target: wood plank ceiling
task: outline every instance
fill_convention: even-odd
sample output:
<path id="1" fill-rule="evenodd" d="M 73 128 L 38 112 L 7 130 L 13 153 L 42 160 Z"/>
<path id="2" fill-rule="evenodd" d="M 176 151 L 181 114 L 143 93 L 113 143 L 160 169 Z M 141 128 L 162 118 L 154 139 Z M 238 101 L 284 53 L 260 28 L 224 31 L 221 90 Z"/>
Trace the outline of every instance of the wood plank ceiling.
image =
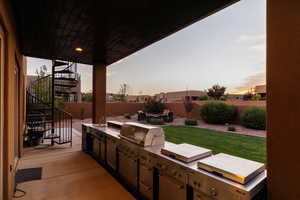
<path id="1" fill-rule="evenodd" d="M 112 0 L 108 1 L 94 0 L 11 0 L 13 11 L 17 24 L 18 35 L 20 39 L 22 53 L 27 56 L 49 59 L 58 59 L 88 64 L 102 63 L 108 65 L 117 61 L 199 20 L 237 1 L 238 0 L 193 0 L 189 1 L 175 0 L 140 0 L 122 1 Z M 77 47 L 81 47 L 84 50 L 80 53 L 73 50 Z"/>

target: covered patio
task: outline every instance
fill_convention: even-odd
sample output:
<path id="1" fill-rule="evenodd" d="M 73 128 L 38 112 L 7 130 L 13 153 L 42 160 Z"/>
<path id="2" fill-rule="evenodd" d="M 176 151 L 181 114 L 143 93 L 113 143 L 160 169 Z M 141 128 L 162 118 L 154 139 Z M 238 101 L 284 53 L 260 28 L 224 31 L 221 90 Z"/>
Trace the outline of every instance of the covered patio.
<path id="1" fill-rule="evenodd" d="M 6 78 L 3 86 L 7 87 L 1 95 L 4 100 L 0 103 L 7 106 L 1 116 L 1 141 L 0 145 L 1 171 L 1 199 L 8 200 L 12 199 L 14 191 L 14 184 L 15 168 L 23 168 L 43 166 L 45 170 L 41 181 L 23 183 L 20 188 L 26 190 L 27 194 L 23 199 L 121 199 L 131 199 L 135 198 L 110 175 L 92 159 L 80 151 L 80 132 L 74 135 L 74 144 L 72 148 L 63 146 L 40 150 L 23 149 L 21 144 L 19 152 L 17 146 L 14 142 L 15 137 L 22 138 L 25 119 L 20 117 L 20 122 L 16 122 L 14 112 L 21 103 L 25 101 L 25 96 L 13 106 L 14 88 L 15 84 L 12 77 L 15 72 L 12 66 L 20 56 L 28 56 L 56 60 L 63 60 L 93 65 L 93 124 L 106 123 L 106 67 L 159 40 L 238 1 L 236 0 L 174 1 L 133 1 L 113 2 L 88 0 L 86 1 L 58 0 L 34 1 L 2 0 L 0 4 L 1 12 L 1 41 L 5 40 L 5 60 L 3 68 Z M 298 83 L 300 75 L 299 36 L 299 17 L 300 1 L 275 1 L 267 0 L 267 81 L 268 99 L 267 106 L 268 118 L 267 129 L 268 135 L 267 140 L 268 198 L 273 200 L 282 199 L 296 200 L 300 199 L 300 193 L 298 186 L 300 175 L 299 165 L 300 161 L 299 152 L 299 118 L 300 108 L 298 91 L 300 87 Z M 13 130 L 20 130 L 20 135 L 14 135 Z M 15 163 L 20 159 L 19 166 Z"/>
<path id="2" fill-rule="evenodd" d="M 81 151 L 81 133 L 73 129 L 73 146 L 70 148 L 69 144 L 61 146 L 54 146 L 49 148 L 41 149 L 28 148 L 24 150 L 24 155 L 20 160 L 19 169 L 33 168 L 42 167 L 42 180 L 25 182 L 17 185 L 17 189 L 25 191 L 25 195 L 19 191 L 15 192 L 15 196 L 23 196 L 15 199 L 30 200 L 53 199 L 61 200 L 66 199 L 78 200 L 85 199 L 96 200 L 100 199 L 107 200 L 113 200 L 121 198 L 125 200 L 130 200 L 135 199 L 117 180 L 95 161 L 92 158 Z"/>

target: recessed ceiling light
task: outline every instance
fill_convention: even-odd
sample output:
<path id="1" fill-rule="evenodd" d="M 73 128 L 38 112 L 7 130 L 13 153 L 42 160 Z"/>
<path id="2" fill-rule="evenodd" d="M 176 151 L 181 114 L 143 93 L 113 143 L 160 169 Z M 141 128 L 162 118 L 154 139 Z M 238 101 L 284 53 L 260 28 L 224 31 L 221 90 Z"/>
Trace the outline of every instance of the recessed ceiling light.
<path id="1" fill-rule="evenodd" d="M 77 48 L 76 46 L 75 51 L 80 52 L 84 51 L 83 50 L 82 48 L 78 47 Z"/>

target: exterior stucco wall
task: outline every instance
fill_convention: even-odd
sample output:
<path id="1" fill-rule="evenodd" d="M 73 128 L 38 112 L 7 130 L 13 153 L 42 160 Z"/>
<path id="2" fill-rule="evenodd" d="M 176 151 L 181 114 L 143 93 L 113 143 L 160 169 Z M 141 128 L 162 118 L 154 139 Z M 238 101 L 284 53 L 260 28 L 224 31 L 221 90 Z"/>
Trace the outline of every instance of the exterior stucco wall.
<path id="1" fill-rule="evenodd" d="M 144 106 L 144 103 L 122 103 L 118 102 L 114 103 L 110 102 L 106 102 L 106 116 L 119 116 L 128 113 L 135 114 L 139 110 L 143 110 Z M 201 119 L 199 112 L 201 105 L 205 102 L 201 101 L 195 101 L 194 104 L 194 108 L 192 112 L 187 116 L 183 103 L 165 103 L 166 107 L 173 112 L 175 117 L 187 117 L 191 118 L 196 119 Z M 71 114 L 72 114 L 73 118 L 80 118 L 80 110 L 84 108 L 84 118 L 92 118 L 92 103 L 77 103 L 69 102 L 65 104 L 65 110 Z M 238 115 L 237 119 L 234 123 L 240 124 L 239 116 L 244 112 L 246 108 L 252 105 L 265 106 L 267 102 L 263 101 L 259 101 L 233 102 L 228 101 L 228 104 L 232 104 L 236 106 L 238 110 Z"/>
<path id="2" fill-rule="evenodd" d="M 139 110 L 143 109 L 143 103 L 112 103 L 108 102 L 107 104 L 106 102 L 106 115 L 109 116 L 115 116 L 122 115 L 125 113 L 129 113 L 133 114 L 137 112 Z M 63 109 L 71 114 L 72 114 L 73 118 L 75 118 L 79 119 L 80 117 L 80 110 L 84 108 L 84 118 L 91 118 L 92 116 L 92 103 L 87 103 L 81 102 L 83 103 L 79 103 L 67 102 L 69 103 L 65 103 L 65 108 Z"/>
<path id="3" fill-rule="evenodd" d="M 4 47 L 4 56 L 0 59 L 4 59 L 4 94 L 3 98 L 4 110 L 4 114 L 3 145 L 3 156 L 3 199 L 11 199 L 13 194 L 14 184 L 14 177 L 16 165 L 14 141 L 19 139 L 19 146 L 21 147 L 22 136 L 24 132 L 25 126 L 25 89 L 26 59 L 20 54 L 13 20 L 10 12 L 10 8 L 5 0 L 0 0 L 0 25 L 4 33 L 1 37 Z M 15 67 L 17 66 L 19 70 L 19 92 L 18 90 L 19 100 L 17 104 L 13 103 L 15 99 L 16 78 Z M 20 111 L 16 114 L 19 120 L 15 120 L 15 113 L 17 108 Z M 18 139 L 14 135 L 15 131 L 19 132 Z"/>

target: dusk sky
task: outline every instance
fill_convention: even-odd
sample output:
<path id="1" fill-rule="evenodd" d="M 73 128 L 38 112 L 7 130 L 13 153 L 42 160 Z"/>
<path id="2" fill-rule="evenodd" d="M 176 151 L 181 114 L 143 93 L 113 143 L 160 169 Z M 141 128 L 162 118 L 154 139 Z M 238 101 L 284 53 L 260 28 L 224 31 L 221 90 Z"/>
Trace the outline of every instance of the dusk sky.
<path id="1" fill-rule="evenodd" d="M 161 92 L 184 90 L 203 90 L 208 88 L 215 84 L 219 84 L 227 87 L 227 92 L 239 92 L 247 90 L 256 85 L 265 84 L 266 60 L 266 0 L 241 0 L 241 1 L 186 28 L 164 39 L 153 44 L 118 62 L 108 66 L 107 79 L 107 92 L 118 93 L 121 84 L 125 83 L 129 85 L 129 94 L 153 94 Z M 82 92 L 92 91 L 92 67 L 87 65 L 80 65 L 79 70 L 82 76 Z M 35 70 L 41 65 L 46 64 L 50 71 L 51 61 L 33 58 L 28 58 L 28 74 L 35 74 Z"/>

